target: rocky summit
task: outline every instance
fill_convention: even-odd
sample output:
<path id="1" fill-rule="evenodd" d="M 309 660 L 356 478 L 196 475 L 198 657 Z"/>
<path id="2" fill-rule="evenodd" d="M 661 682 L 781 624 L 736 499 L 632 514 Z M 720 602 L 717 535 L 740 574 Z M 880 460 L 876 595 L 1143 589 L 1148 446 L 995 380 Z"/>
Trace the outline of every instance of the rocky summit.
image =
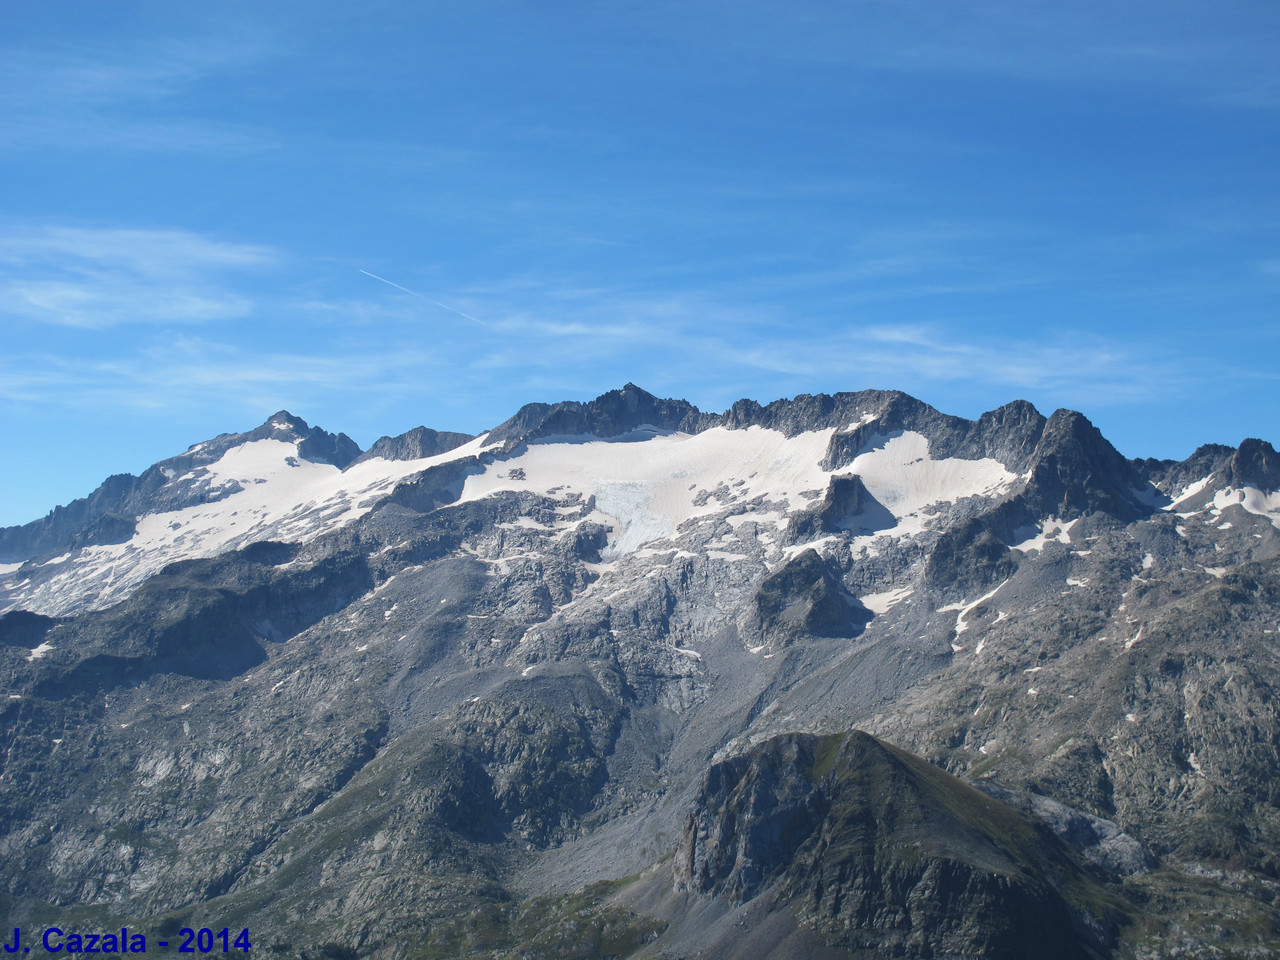
<path id="1" fill-rule="evenodd" d="M 1079 413 L 1014 402 L 970 422 L 897 392 L 869 391 L 737 404 L 718 415 L 628 385 L 588 403 L 533 403 L 479 437 L 421 427 L 365 450 L 282 410 L 251 431 L 215 437 L 0 536 L 0 908 L 28 944 L 49 928 L 178 938 L 206 927 L 282 960 L 497 958 L 1050 958 L 1269 957 L 1280 952 L 1280 455 L 1264 440 L 1202 447 L 1184 462 L 1126 459 Z"/>

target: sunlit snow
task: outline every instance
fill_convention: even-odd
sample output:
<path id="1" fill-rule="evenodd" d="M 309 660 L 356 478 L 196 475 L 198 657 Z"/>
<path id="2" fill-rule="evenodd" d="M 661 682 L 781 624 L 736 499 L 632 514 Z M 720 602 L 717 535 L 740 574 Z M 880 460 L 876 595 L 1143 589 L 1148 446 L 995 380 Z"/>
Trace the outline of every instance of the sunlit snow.
<path id="1" fill-rule="evenodd" d="M 723 511 L 724 503 L 714 494 L 722 488 L 725 497 L 740 502 L 762 497 L 787 509 L 802 502 L 799 491 L 825 486 L 825 475 L 820 467 L 832 430 L 812 431 L 788 439 L 783 433 L 753 426 L 743 431 L 715 428 L 695 435 L 673 434 L 632 442 L 595 440 L 534 443 L 520 457 L 492 465 L 483 474 L 466 478 L 461 500 L 475 500 L 506 490 L 522 490 L 549 495 L 552 489 L 595 497 L 597 510 L 609 520 L 614 529 L 602 557 L 609 559 L 634 552 L 643 545 L 672 537 L 682 522 Z M 523 469 L 524 479 L 510 479 L 512 467 Z M 765 520 L 759 512 L 744 519 Z M 736 488 L 728 485 L 736 480 L 746 481 Z"/>
<path id="2" fill-rule="evenodd" d="M 826 488 L 829 476 L 821 467 L 833 430 L 810 431 L 792 437 L 754 425 L 744 430 L 714 428 L 695 435 L 675 433 L 632 442 L 559 438 L 530 445 L 518 458 L 492 465 L 483 474 L 466 478 L 461 500 L 474 500 L 512 489 L 544 494 L 572 492 L 595 498 L 596 508 L 614 529 L 602 554 L 608 560 L 631 553 L 646 545 L 674 537 L 685 522 L 723 513 L 729 505 L 753 502 L 766 507 L 728 517 L 729 524 L 783 525 L 792 512 L 810 503 L 804 493 Z M 995 460 L 931 459 L 924 435 L 908 432 L 889 437 L 872 436 L 869 449 L 836 474 L 859 476 L 868 492 L 892 513 L 898 525 L 876 535 L 907 536 L 925 529 L 929 508 L 969 496 L 1000 493 L 1018 479 Z M 511 479 L 512 468 L 523 470 L 523 479 Z M 790 547 L 790 554 L 815 546 Z"/>
<path id="3" fill-rule="evenodd" d="M 1057 542 L 1069 544 L 1073 541 L 1070 534 L 1071 527 L 1078 521 L 1065 521 L 1052 517 L 1044 520 L 1038 528 L 1020 528 L 1016 533 L 1027 538 L 1011 547 L 1021 552 L 1042 551 L 1049 542 Z"/>
<path id="4" fill-rule="evenodd" d="M 863 605 L 877 615 L 883 615 L 894 606 L 910 597 L 914 592 L 914 588 L 909 586 L 880 593 L 866 595 L 859 598 Z"/>
<path id="5" fill-rule="evenodd" d="M 706 520 L 727 521 L 744 545 L 722 537 L 703 548 L 705 556 L 728 563 L 748 560 L 747 542 L 767 545 L 773 560 L 844 541 L 833 536 L 790 547 L 781 555 L 773 545 L 795 512 L 811 507 L 815 491 L 826 490 L 831 475 L 821 467 L 835 428 L 788 435 L 754 425 L 741 431 L 718 427 L 693 435 L 678 433 L 612 441 L 583 437 L 544 438 L 464 479 L 459 502 L 473 501 L 507 491 L 534 493 L 564 502 L 595 500 L 589 519 L 611 528 L 600 567 L 681 535 L 685 524 Z M 104 607 L 120 600 L 164 566 L 176 560 L 207 557 L 265 540 L 301 542 L 355 521 L 395 488 L 396 483 L 437 463 L 473 456 L 492 447 L 481 437 L 443 455 L 411 461 L 366 460 L 345 470 L 297 457 L 297 443 L 269 438 L 241 444 L 202 469 L 210 489 L 240 488 L 219 501 L 141 517 L 135 534 L 127 543 L 89 547 L 46 561 L 54 574 L 42 583 L 7 579 L 9 605 L 49 614 Z M 854 538 L 853 548 L 874 555 L 879 538 L 912 536 L 926 529 L 936 509 L 969 496 L 1002 494 L 1020 479 L 995 460 L 933 459 L 924 435 L 908 432 L 869 438 L 865 450 L 836 474 L 858 476 L 870 495 L 892 514 L 894 526 Z M 504 524 L 504 528 L 553 533 L 582 522 L 580 505 L 550 527 L 525 516 Z M 1037 549 L 1050 538 L 1069 542 L 1068 524 L 1043 529 L 1020 549 Z M 892 593 L 870 601 L 888 608 L 906 596 Z M 18 565 L 4 565 L 0 574 L 17 575 Z"/>
<path id="6" fill-rule="evenodd" d="M 880 535 L 904 536 L 917 534 L 924 529 L 928 518 L 928 508 L 977 495 L 993 496 L 1005 492 L 1020 478 L 995 459 L 968 460 L 956 458 L 932 459 L 927 438 L 916 432 L 909 431 L 887 438 L 877 436 L 870 439 L 872 449 L 859 455 L 849 466 L 837 473 L 857 475 L 869 493 L 892 514 L 899 524 L 890 531 L 881 531 Z"/>
<path id="7" fill-rule="evenodd" d="M 945 612 L 958 611 L 955 625 L 953 629 L 957 638 L 967 630 L 969 626 L 967 618 L 972 611 L 985 602 L 992 598 L 1009 582 L 1007 578 L 988 593 L 967 604 L 955 603 L 937 608 L 939 612 Z"/>
<path id="8" fill-rule="evenodd" d="M 1280 529 L 1280 491 L 1267 493 L 1255 487 L 1245 485 L 1244 489 L 1219 491 L 1214 497 L 1214 506 L 1219 511 L 1236 502 L 1247 512 L 1269 519 L 1273 525 Z"/>
<path id="9" fill-rule="evenodd" d="M 1171 502 L 1162 508 L 1164 511 L 1175 512 L 1174 508 L 1185 501 L 1190 499 L 1205 489 L 1213 478 L 1211 475 L 1187 485 L 1174 497 Z"/>
<path id="10" fill-rule="evenodd" d="M 18 607 L 51 615 L 86 607 L 94 610 L 119 601 L 164 566 L 178 560 L 212 556 L 265 540 L 299 542 L 350 523 L 366 513 L 401 480 L 432 465 L 474 454 L 483 442 L 483 437 L 440 456 L 409 461 L 389 461 L 376 458 L 356 464 L 344 472 L 332 465 L 298 458 L 296 443 L 272 439 L 253 441 L 232 448 L 206 468 L 213 488 L 237 483 L 243 488 L 219 501 L 141 517 L 134 536 L 125 543 L 91 547 L 48 560 L 43 566 L 59 568 L 51 578 L 26 590 L 20 581 L 12 585 L 8 608 Z"/>

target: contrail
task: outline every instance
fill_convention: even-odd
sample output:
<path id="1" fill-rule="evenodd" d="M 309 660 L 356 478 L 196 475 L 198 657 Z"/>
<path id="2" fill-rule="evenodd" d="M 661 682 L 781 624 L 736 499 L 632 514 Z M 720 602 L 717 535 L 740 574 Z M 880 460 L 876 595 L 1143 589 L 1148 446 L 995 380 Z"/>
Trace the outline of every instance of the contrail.
<path id="1" fill-rule="evenodd" d="M 421 299 L 464 318 L 483 327 L 489 328 L 490 324 L 455 308 L 382 277 L 358 267 L 359 272 Z"/>

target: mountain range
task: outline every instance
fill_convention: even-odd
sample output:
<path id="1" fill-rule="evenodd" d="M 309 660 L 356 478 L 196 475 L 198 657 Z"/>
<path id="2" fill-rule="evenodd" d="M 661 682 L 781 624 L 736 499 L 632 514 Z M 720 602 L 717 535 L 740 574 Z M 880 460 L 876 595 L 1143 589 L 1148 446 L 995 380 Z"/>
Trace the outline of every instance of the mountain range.
<path id="1" fill-rule="evenodd" d="M 1280 455 L 1264 440 L 1201 447 L 1184 462 L 1126 459 L 1079 413 L 1015 402 L 968 421 L 895 391 L 867 391 L 737 404 L 717 415 L 628 385 L 589 402 L 533 403 L 479 437 L 421 428 L 360 447 L 281 410 L 250 432 L 221 435 L 0 535 L 0 758 L 0 903 L 9 926 L 178 931 L 181 927 L 249 930 L 256 949 L 284 958 L 618 957 L 653 958 L 1266 957 L 1280 952 Z"/>

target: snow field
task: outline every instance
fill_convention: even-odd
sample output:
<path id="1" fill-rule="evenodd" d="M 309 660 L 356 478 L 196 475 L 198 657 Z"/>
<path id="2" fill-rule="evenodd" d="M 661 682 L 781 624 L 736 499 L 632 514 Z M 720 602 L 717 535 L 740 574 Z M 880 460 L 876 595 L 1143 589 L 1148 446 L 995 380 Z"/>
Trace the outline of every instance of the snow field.
<path id="1" fill-rule="evenodd" d="M 218 501 L 140 517 L 134 536 L 126 543 L 91 547 L 47 561 L 45 565 L 66 568 L 28 591 L 17 590 L 9 605 L 52 615 L 82 608 L 97 609 L 119 601 L 162 567 L 174 561 L 212 556 L 265 540 L 298 542 L 347 524 L 364 515 L 401 480 L 436 464 L 474 454 L 482 445 L 483 437 L 445 454 L 412 461 L 390 461 L 376 458 L 354 465 L 344 472 L 332 465 L 297 458 L 297 444 L 268 438 L 236 446 L 207 467 L 213 487 L 239 483 L 242 489 Z"/>
<path id="2" fill-rule="evenodd" d="M 508 491 L 527 491 L 562 500 L 574 493 L 596 499 L 590 519 L 612 527 L 599 573 L 621 558 L 678 536 L 682 524 L 723 517 L 735 531 L 767 545 L 795 512 L 811 505 L 814 490 L 825 490 L 831 475 L 820 467 L 835 428 L 787 435 L 754 425 L 741 431 L 719 427 L 696 434 L 657 435 L 636 441 L 610 441 L 591 438 L 553 438 L 529 444 L 519 456 L 498 461 L 464 481 L 459 502 L 468 502 Z M 105 607 L 121 599 L 164 566 L 177 560 L 212 556 L 265 540 L 302 542 L 345 525 L 366 514 L 401 481 L 436 464 L 466 458 L 489 449 L 483 436 L 444 454 L 412 461 L 366 460 L 346 470 L 297 458 L 297 443 L 268 438 L 239 445 L 205 468 L 211 488 L 240 487 L 222 500 L 140 517 L 134 536 L 127 543 L 90 547 L 46 561 L 56 572 L 43 583 L 15 584 L 7 605 L 52 614 Z M 867 547 L 882 536 L 903 538 L 925 530 L 934 507 L 973 495 L 999 495 L 1021 479 L 994 460 L 932 459 L 925 436 L 907 432 L 870 438 L 869 447 L 837 475 L 855 475 L 898 522 L 893 528 L 856 538 L 852 548 Z M 522 517 L 503 527 L 562 534 L 582 521 L 575 513 L 549 526 Z M 1071 542 L 1067 526 L 1047 524 L 1020 549 L 1038 549 L 1050 539 Z M 749 558 L 722 537 L 705 556 L 729 564 Z M 1280 497 L 1257 495 L 1244 506 L 1269 511 L 1280 525 Z M 791 555 L 839 538 L 826 538 L 786 551 Z M 17 573 L 17 564 L 0 566 L 0 577 Z M 903 598 L 891 595 L 872 601 L 892 605 Z M 725 518 L 727 510 L 752 508 Z"/>
<path id="3" fill-rule="evenodd" d="M 746 522 L 782 526 L 791 513 L 811 503 L 802 493 L 826 488 L 830 475 L 820 467 L 834 430 L 811 431 L 792 437 L 756 425 L 744 430 L 712 429 L 696 435 L 670 434 L 633 442 L 558 439 L 530 445 L 520 457 L 493 465 L 482 474 L 466 478 L 461 501 L 474 500 L 506 491 L 524 490 L 549 496 L 566 490 L 595 497 L 597 509 L 615 528 L 603 556 L 610 560 L 674 536 L 683 523 L 722 514 L 729 504 L 759 500 L 771 508 L 727 517 L 734 528 Z M 999 494 L 1019 479 L 996 460 L 931 459 L 924 435 L 908 432 L 888 437 L 872 436 L 871 448 L 835 475 L 859 475 L 866 489 L 898 519 L 897 527 L 858 540 L 872 541 L 879 536 L 908 536 L 926 528 L 928 508 L 969 496 Z M 512 467 L 523 470 L 523 479 L 511 479 Z M 815 545 L 787 549 L 790 555 Z"/>

